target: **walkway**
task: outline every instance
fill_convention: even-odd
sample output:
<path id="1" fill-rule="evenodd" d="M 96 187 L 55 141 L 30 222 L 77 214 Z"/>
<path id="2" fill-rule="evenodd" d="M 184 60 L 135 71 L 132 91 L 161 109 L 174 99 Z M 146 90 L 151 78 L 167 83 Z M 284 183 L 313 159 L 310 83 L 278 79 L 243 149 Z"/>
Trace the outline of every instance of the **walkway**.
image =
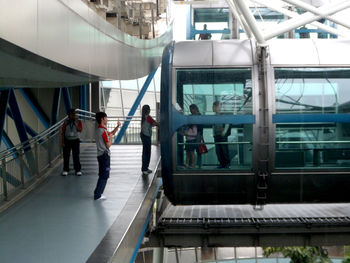
<path id="1" fill-rule="evenodd" d="M 94 144 L 82 144 L 81 151 L 81 159 L 83 176 L 77 177 L 72 172 L 66 177 L 60 176 L 61 170 L 61 165 L 55 169 L 45 182 L 21 200 L 0 215 L 0 261 L 5 263 L 38 262 L 53 263 L 85 262 L 101 241 L 112 225 L 119 225 L 117 220 L 129 198 L 133 198 L 133 191 L 146 192 L 148 188 L 148 181 L 142 189 L 138 186 L 143 183 L 140 170 L 141 164 L 141 146 L 112 146 L 111 175 L 104 194 L 109 199 L 96 201 L 93 200 L 93 191 L 97 181 L 97 169 L 96 148 Z M 158 148 L 153 146 L 152 150 L 151 169 L 155 167 L 159 157 Z M 150 183 L 153 175 L 149 175 Z"/>

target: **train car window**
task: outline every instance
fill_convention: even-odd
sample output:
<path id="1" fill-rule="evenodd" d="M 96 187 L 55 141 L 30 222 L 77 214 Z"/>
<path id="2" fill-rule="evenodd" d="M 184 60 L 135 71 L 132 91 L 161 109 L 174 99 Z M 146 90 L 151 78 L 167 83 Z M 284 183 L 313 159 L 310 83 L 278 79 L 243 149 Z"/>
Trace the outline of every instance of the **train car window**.
<path id="1" fill-rule="evenodd" d="M 276 108 L 276 144 L 275 167 L 281 169 L 350 169 L 350 125 L 349 121 L 350 105 L 350 69 L 342 68 L 280 68 L 275 70 L 275 86 Z M 290 117 L 295 118 L 290 122 Z"/>
<path id="2" fill-rule="evenodd" d="M 196 104 L 201 114 L 208 115 L 214 115 L 213 106 L 214 101 L 218 101 L 222 104 L 221 111 L 222 114 L 252 114 L 252 93 L 251 68 L 236 68 L 234 69 L 178 69 L 176 72 L 176 78 L 177 82 L 176 87 L 176 102 L 182 110 L 185 115 L 191 114 L 189 107 L 192 104 Z"/>

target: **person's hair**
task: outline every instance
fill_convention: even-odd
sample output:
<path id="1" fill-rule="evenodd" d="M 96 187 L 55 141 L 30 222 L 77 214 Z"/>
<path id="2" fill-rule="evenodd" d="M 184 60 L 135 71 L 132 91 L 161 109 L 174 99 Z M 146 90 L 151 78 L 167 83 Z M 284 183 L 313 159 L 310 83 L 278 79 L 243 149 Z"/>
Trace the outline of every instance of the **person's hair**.
<path id="1" fill-rule="evenodd" d="M 107 117 L 107 114 L 104 112 L 98 112 L 97 114 L 96 112 L 95 118 L 98 124 L 101 124 L 103 118 Z"/>
<path id="2" fill-rule="evenodd" d="M 150 111 L 150 106 L 146 104 L 146 106 L 145 104 L 142 108 L 142 115 L 141 124 L 143 124 L 143 123 L 146 119 L 146 115 L 149 115 Z"/>
<path id="3" fill-rule="evenodd" d="M 195 110 L 199 113 L 200 113 L 197 105 L 195 104 L 191 104 L 189 107 L 190 110 Z"/>
<path id="4" fill-rule="evenodd" d="M 215 101 L 213 104 L 213 106 L 217 106 L 216 107 L 221 105 L 222 104 L 218 101 Z"/>
<path id="5" fill-rule="evenodd" d="M 68 111 L 68 115 L 73 114 L 77 113 L 76 112 L 74 108 L 73 108 Z"/>

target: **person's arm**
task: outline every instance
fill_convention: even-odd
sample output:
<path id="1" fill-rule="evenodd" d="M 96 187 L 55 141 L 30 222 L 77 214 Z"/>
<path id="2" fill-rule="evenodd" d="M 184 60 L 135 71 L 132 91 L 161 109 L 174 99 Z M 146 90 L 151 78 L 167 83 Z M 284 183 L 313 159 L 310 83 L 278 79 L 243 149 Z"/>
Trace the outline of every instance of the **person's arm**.
<path id="1" fill-rule="evenodd" d="M 159 123 L 154 120 L 151 116 L 148 116 L 147 118 L 147 122 L 148 122 L 153 126 L 159 126 Z"/>
<path id="2" fill-rule="evenodd" d="M 107 149 L 109 149 L 112 143 L 112 137 L 110 133 L 107 132 L 109 131 L 104 131 L 102 135 L 102 137 L 105 143 Z"/>
<path id="3" fill-rule="evenodd" d="M 118 124 L 117 125 L 110 134 L 114 136 L 115 134 L 118 130 L 121 125 L 121 124 L 118 120 Z"/>
<path id="4" fill-rule="evenodd" d="M 82 122 L 79 120 L 75 120 L 74 122 L 74 126 L 75 125 L 78 132 L 81 132 L 82 130 Z"/>

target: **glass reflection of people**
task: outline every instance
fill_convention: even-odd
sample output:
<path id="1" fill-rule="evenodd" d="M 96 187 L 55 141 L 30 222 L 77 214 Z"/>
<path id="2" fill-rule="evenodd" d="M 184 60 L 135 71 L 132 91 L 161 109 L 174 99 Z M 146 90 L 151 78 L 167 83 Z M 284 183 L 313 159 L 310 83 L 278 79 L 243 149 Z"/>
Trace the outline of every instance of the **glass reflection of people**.
<path id="1" fill-rule="evenodd" d="M 197 136 L 196 140 L 197 146 L 196 144 L 197 160 L 197 164 L 199 168 L 201 168 L 202 162 L 202 157 L 199 151 L 199 144 L 203 139 L 203 126 L 201 125 L 197 125 Z M 198 108 L 196 104 L 191 104 L 189 107 L 190 111 L 192 115 L 201 115 Z"/>
<path id="2" fill-rule="evenodd" d="M 184 132 L 184 133 L 186 137 L 186 143 L 185 147 L 186 155 L 186 163 L 185 167 L 188 168 L 195 168 L 195 150 L 197 146 L 196 141 L 197 143 L 197 126 L 195 125 L 188 125 Z"/>
<path id="3" fill-rule="evenodd" d="M 212 36 L 210 33 L 201 33 L 199 37 L 199 40 L 210 40 Z M 206 31 L 207 30 L 207 26 L 208 25 L 204 24 L 203 29 L 204 30 Z"/>
<path id="4" fill-rule="evenodd" d="M 229 168 L 230 163 L 229 156 L 228 143 L 227 145 L 228 139 L 228 133 L 229 125 L 221 124 L 215 124 L 213 127 L 213 133 L 215 145 L 216 154 L 220 165 L 219 164 L 218 168 Z M 221 113 L 221 104 L 218 100 L 213 103 L 213 111 L 218 115 L 222 114 Z"/>

